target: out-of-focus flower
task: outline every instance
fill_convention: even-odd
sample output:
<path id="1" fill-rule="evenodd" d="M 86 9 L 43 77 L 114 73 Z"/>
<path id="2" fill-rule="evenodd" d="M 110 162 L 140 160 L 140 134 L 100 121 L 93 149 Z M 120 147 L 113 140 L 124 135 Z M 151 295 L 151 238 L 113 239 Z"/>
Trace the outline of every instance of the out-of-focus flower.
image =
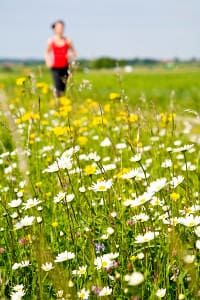
<path id="1" fill-rule="evenodd" d="M 187 215 L 185 218 L 181 217 L 180 219 L 179 217 L 179 223 L 187 227 L 192 227 L 196 226 L 200 224 L 200 216 Z"/>
<path id="2" fill-rule="evenodd" d="M 24 77 L 20 77 L 16 79 L 16 85 L 20 86 L 24 84 L 26 80 L 26 78 Z"/>
<path id="3" fill-rule="evenodd" d="M 172 165 L 172 161 L 170 159 L 166 159 L 163 163 L 162 161 L 161 167 L 166 168 L 170 168 Z"/>
<path id="4" fill-rule="evenodd" d="M 52 228 L 53 226 L 54 228 L 58 227 L 58 223 L 59 222 L 56 221 L 52 222 L 51 226 L 52 224 Z"/>
<path id="5" fill-rule="evenodd" d="M 23 203 L 23 208 L 26 210 L 38 205 L 40 202 L 41 204 L 41 201 L 35 198 L 33 199 L 28 199 L 26 203 Z"/>
<path id="6" fill-rule="evenodd" d="M 174 192 L 170 194 L 170 199 L 173 201 L 175 201 L 179 199 L 180 198 L 180 194 Z"/>
<path id="7" fill-rule="evenodd" d="M 96 183 L 93 183 L 92 187 L 91 185 L 91 190 L 92 190 L 96 192 L 104 192 L 111 188 L 112 186 L 112 179 L 110 179 L 106 181 L 100 181 Z"/>
<path id="8" fill-rule="evenodd" d="M 84 287 L 83 289 L 80 289 L 82 290 L 78 292 L 78 298 L 80 299 L 87 300 L 89 297 L 90 291 L 85 289 Z"/>
<path id="9" fill-rule="evenodd" d="M 52 263 L 50 262 L 51 263 L 46 262 L 45 264 L 42 264 L 41 268 L 46 272 L 47 272 L 53 269 L 54 268 Z"/>
<path id="10" fill-rule="evenodd" d="M 144 258 L 144 254 L 145 253 L 141 252 L 137 254 L 137 258 L 141 260 Z"/>
<path id="11" fill-rule="evenodd" d="M 59 202 L 65 198 L 66 192 L 59 192 L 54 198 L 54 203 L 58 203 Z"/>
<path id="12" fill-rule="evenodd" d="M 96 253 L 100 253 L 100 252 L 105 250 L 105 248 L 104 244 L 99 244 L 99 243 L 95 245 L 96 251 Z"/>
<path id="13" fill-rule="evenodd" d="M 100 144 L 101 147 L 107 147 L 111 146 L 112 143 L 111 142 L 109 138 L 105 138 Z"/>
<path id="14" fill-rule="evenodd" d="M 142 157 L 141 154 L 142 153 L 137 153 L 136 155 L 130 158 L 131 163 L 132 162 L 136 162 L 140 161 Z"/>
<path id="15" fill-rule="evenodd" d="M 144 275 L 142 273 L 138 272 L 134 272 L 130 275 L 126 275 L 124 279 L 128 282 L 128 285 L 135 286 L 139 285 L 140 284 L 144 281 Z"/>
<path id="16" fill-rule="evenodd" d="M 24 218 L 20 220 L 21 221 L 15 224 L 15 229 L 20 229 L 24 227 L 27 227 L 32 225 L 35 218 L 34 216 L 25 216 Z"/>
<path id="17" fill-rule="evenodd" d="M 109 99 L 112 100 L 116 100 L 121 98 L 121 97 L 120 93 L 113 92 L 109 94 Z"/>
<path id="18" fill-rule="evenodd" d="M 140 235 L 136 236 L 135 241 L 135 243 L 143 243 L 148 242 L 152 240 L 157 236 L 159 235 L 159 232 L 153 232 L 149 231 L 147 232 L 143 235 Z"/>
<path id="19" fill-rule="evenodd" d="M 184 300 L 185 299 L 185 295 L 183 294 L 179 294 L 178 299 L 179 300 Z"/>
<path id="20" fill-rule="evenodd" d="M 164 178 L 160 178 L 156 180 L 153 182 L 151 182 L 147 190 L 147 192 L 152 193 L 152 194 L 159 191 L 164 188 L 167 184 L 167 180 L 164 176 Z"/>
<path id="21" fill-rule="evenodd" d="M 192 144 L 188 144 L 190 145 L 184 145 L 183 147 L 175 148 L 171 151 L 175 153 L 178 152 L 185 152 L 190 150 L 194 148 L 194 145 Z"/>
<path id="22" fill-rule="evenodd" d="M 160 289 L 158 289 L 156 293 L 156 296 L 159 298 L 163 298 L 164 297 L 166 293 L 166 289 L 162 288 Z"/>
<path id="23" fill-rule="evenodd" d="M 117 258 L 119 254 L 117 253 L 110 253 L 106 254 L 102 255 L 104 256 L 97 257 L 94 261 L 94 265 L 96 266 L 97 270 L 101 269 L 102 268 L 108 269 L 113 266 L 113 260 L 114 262 L 115 258 Z"/>
<path id="24" fill-rule="evenodd" d="M 200 237 L 200 226 L 197 226 L 194 231 L 197 236 Z"/>
<path id="25" fill-rule="evenodd" d="M 176 177 L 172 177 L 172 181 L 171 179 L 170 184 L 173 188 L 175 188 L 180 184 L 183 182 L 184 178 L 184 177 L 180 175 Z"/>
<path id="26" fill-rule="evenodd" d="M 70 252 L 67 251 L 63 252 L 57 255 L 57 258 L 56 256 L 55 262 L 61 262 L 75 258 L 75 254 L 71 252 Z"/>
<path id="27" fill-rule="evenodd" d="M 193 263 L 195 259 L 195 255 L 191 255 L 187 254 L 189 255 L 185 255 L 183 259 L 185 263 L 189 264 Z"/>
<path id="28" fill-rule="evenodd" d="M 78 275 L 80 277 L 86 274 L 87 270 L 87 266 L 80 266 L 78 270 L 73 270 L 72 273 L 74 275 Z"/>
<path id="29" fill-rule="evenodd" d="M 96 170 L 96 165 L 87 165 L 84 170 L 85 175 L 91 175 L 95 174 Z"/>
<path id="30" fill-rule="evenodd" d="M 197 240 L 196 243 L 196 248 L 200 250 L 200 240 Z"/>
<path id="31" fill-rule="evenodd" d="M 15 199 L 8 203 L 9 206 L 13 208 L 19 207 L 21 205 L 22 201 L 21 199 Z"/>
<path id="32" fill-rule="evenodd" d="M 99 293 L 98 296 L 106 296 L 111 295 L 112 292 L 112 288 L 108 287 L 103 287 Z"/>

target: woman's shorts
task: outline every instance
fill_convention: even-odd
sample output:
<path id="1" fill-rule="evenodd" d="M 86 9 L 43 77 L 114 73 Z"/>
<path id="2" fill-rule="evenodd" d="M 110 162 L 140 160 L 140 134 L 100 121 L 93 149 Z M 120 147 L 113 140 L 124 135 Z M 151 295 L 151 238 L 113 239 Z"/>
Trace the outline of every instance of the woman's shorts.
<path id="1" fill-rule="evenodd" d="M 52 74 L 55 86 L 57 92 L 64 92 L 66 88 L 66 86 L 68 75 L 68 67 L 60 68 L 54 68 L 54 67 L 50 70 L 52 70 Z"/>

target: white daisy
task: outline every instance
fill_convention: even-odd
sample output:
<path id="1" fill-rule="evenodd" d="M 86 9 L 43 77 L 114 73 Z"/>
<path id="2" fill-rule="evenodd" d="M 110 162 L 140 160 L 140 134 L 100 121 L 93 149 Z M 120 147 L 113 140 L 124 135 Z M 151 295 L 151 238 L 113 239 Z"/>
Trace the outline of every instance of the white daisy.
<path id="1" fill-rule="evenodd" d="M 53 198 L 54 203 L 58 203 L 65 198 L 66 192 L 59 192 L 54 198 L 54 200 Z"/>
<path id="2" fill-rule="evenodd" d="M 23 203 L 23 208 L 26 210 L 38 205 L 40 202 L 41 204 L 41 201 L 35 198 L 33 199 L 28 199 L 26 203 Z"/>
<path id="3" fill-rule="evenodd" d="M 47 272 L 53 269 L 54 268 L 52 263 L 50 262 L 51 263 L 46 262 L 45 264 L 42 264 L 41 268 L 46 272 Z"/>
<path id="4" fill-rule="evenodd" d="M 111 188 L 112 186 L 112 179 L 110 179 L 106 181 L 98 181 L 97 183 L 93 183 L 92 187 L 91 185 L 91 190 L 95 191 L 96 192 L 104 192 Z"/>
<path id="5" fill-rule="evenodd" d="M 80 289 L 82 290 L 78 292 L 78 298 L 80 299 L 87 300 L 89 297 L 90 291 L 85 289 L 84 287 L 83 289 Z"/>
<path id="6" fill-rule="evenodd" d="M 75 254 L 71 252 L 70 252 L 67 251 L 63 252 L 57 255 L 57 258 L 56 256 L 55 262 L 61 262 L 75 258 Z"/>
<path id="7" fill-rule="evenodd" d="M 109 138 L 105 138 L 100 144 L 101 147 L 107 147 L 111 146 L 111 142 Z"/>
<path id="8" fill-rule="evenodd" d="M 21 199 L 15 199 L 8 203 L 9 206 L 13 208 L 19 207 L 21 205 L 22 201 Z"/>
<path id="9" fill-rule="evenodd" d="M 152 240 L 157 236 L 159 235 L 159 232 L 153 232 L 149 231 L 147 232 L 143 235 L 140 235 L 136 236 L 135 241 L 135 243 L 143 243 L 148 242 Z"/>
<path id="10" fill-rule="evenodd" d="M 99 292 L 98 296 L 107 296 L 111 294 L 112 292 L 112 288 L 107 287 L 103 287 L 101 291 Z"/>

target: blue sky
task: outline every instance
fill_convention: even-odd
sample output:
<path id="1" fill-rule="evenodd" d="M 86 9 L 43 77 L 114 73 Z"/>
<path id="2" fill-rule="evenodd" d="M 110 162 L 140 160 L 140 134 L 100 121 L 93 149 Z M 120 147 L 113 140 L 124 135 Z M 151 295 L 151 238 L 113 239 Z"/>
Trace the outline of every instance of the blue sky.
<path id="1" fill-rule="evenodd" d="M 0 53 L 0 57 L 17 58 L 43 58 L 47 40 L 52 34 L 49 24 L 58 19 L 63 19 L 67 25 L 65 34 L 71 38 L 78 53 L 79 57 L 92 58 L 102 56 L 110 56 L 118 58 L 150 57 L 154 58 L 167 59 L 178 57 L 183 59 L 187 58 L 196 57 L 200 58 L 200 0 L 70 0 L 34 0 L 30 1 L 26 0 L 2 0 L 0 6 L 0 34 L 1 40 Z"/>

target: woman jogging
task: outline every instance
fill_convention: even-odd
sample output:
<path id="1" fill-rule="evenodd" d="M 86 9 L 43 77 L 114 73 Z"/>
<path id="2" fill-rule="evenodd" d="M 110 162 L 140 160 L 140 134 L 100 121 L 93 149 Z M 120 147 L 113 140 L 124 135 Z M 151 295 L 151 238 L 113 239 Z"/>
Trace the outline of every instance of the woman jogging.
<path id="1" fill-rule="evenodd" d="M 60 20 L 53 23 L 52 28 L 56 34 L 48 40 L 47 49 L 46 48 L 45 58 L 46 66 L 51 69 L 54 82 L 56 91 L 56 97 L 60 97 L 64 94 L 66 87 L 70 59 L 74 59 L 77 55 L 75 50 L 70 39 L 64 37 L 64 29 L 65 25 L 63 21 Z"/>

